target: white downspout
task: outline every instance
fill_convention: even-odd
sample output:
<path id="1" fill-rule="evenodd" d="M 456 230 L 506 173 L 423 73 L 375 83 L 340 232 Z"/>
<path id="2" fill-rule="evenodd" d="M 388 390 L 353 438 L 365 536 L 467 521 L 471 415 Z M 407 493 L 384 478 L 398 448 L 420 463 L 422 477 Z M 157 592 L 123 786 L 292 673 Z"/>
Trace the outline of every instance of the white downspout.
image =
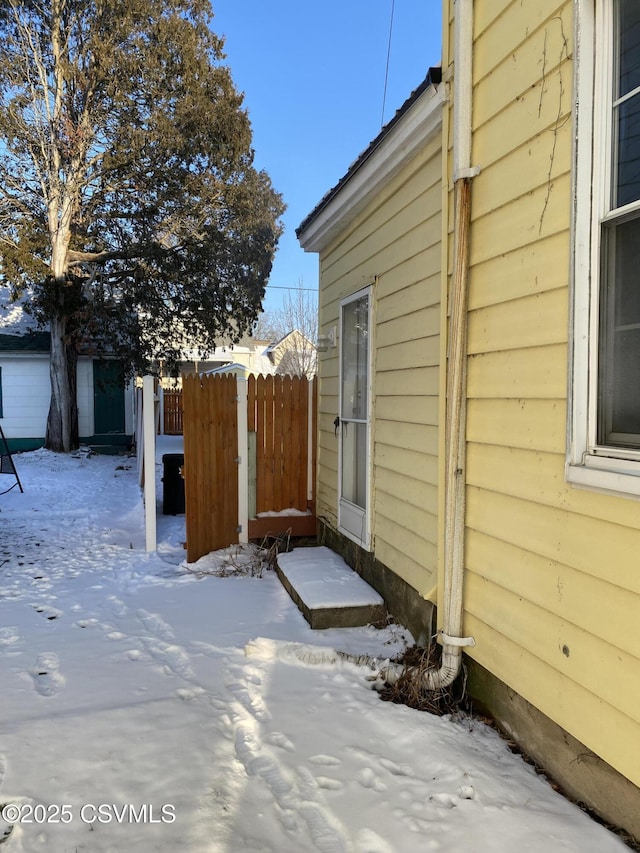
<path id="1" fill-rule="evenodd" d="M 473 23 L 473 0 L 455 0 L 454 28 L 453 135 L 454 233 L 454 263 L 449 304 L 446 424 L 444 570 L 443 605 L 443 627 L 439 633 L 443 644 L 441 666 L 424 672 L 425 687 L 430 690 L 444 689 L 454 681 L 461 669 L 462 647 L 475 645 L 474 638 L 462 638 L 465 525 L 466 438 L 466 393 L 468 269 L 471 182 L 480 170 L 471 166 L 471 143 Z M 380 674 L 393 684 L 403 671 L 403 667 L 393 666 Z"/>

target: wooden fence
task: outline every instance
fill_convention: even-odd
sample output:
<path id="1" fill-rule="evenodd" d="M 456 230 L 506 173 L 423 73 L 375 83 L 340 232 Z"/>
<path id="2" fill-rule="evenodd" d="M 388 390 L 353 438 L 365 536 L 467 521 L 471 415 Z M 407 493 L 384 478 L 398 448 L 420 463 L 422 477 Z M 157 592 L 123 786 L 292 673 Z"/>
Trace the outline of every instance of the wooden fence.
<path id="1" fill-rule="evenodd" d="M 172 391 L 163 391 L 162 395 L 163 399 L 163 409 L 164 413 L 163 420 L 163 428 L 164 434 L 171 435 L 179 435 L 183 433 L 183 409 L 182 390 L 178 389 Z"/>
<path id="2" fill-rule="evenodd" d="M 294 535 L 312 535 L 315 531 L 316 382 L 296 377 L 271 376 L 236 380 L 235 375 L 187 376 L 183 381 L 183 417 L 187 552 L 188 562 L 194 562 L 202 555 L 235 543 L 290 529 Z M 257 517 L 259 513 L 280 512 L 296 509 L 299 514 Z M 242 517 L 242 493 L 248 492 L 246 518 Z M 239 393 L 238 382 L 246 383 L 246 395 Z M 239 447 L 238 435 L 243 436 L 244 446 Z"/>
<path id="3" fill-rule="evenodd" d="M 307 490 L 309 437 L 308 418 L 308 382 L 297 377 L 251 376 L 248 380 L 248 431 L 256 433 L 256 512 L 279 511 L 291 508 L 301 511 L 307 511 L 308 494 Z"/>

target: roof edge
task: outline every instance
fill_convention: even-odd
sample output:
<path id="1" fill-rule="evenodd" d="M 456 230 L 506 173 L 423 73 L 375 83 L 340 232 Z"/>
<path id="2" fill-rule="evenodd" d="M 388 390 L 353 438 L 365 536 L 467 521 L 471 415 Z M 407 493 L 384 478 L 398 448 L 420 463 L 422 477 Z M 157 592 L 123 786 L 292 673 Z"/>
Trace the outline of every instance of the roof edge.
<path id="1" fill-rule="evenodd" d="M 411 94 L 402 106 L 371 143 L 357 158 L 347 172 L 321 200 L 296 229 L 296 235 L 303 249 L 312 252 L 321 251 L 341 227 L 360 210 L 366 203 L 437 130 L 440 126 L 442 117 L 442 107 L 446 100 L 445 86 L 441 86 L 441 68 L 429 68 L 428 76 Z"/>

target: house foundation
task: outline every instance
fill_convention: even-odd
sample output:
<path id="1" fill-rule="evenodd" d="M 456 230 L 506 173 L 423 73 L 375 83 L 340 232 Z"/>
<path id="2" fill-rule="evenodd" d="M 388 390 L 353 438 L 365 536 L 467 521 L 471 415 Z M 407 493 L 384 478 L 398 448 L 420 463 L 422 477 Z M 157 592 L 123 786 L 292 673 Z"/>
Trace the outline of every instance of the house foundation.
<path id="1" fill-rule="evenodd" d="M 468 676 L 467 689 L 475 708 L 493 718 L 501 730 L 505 733 L 558 784 L 570 798 L 584 805 L 608 823 L 621 828 L 636 839 L 640 840 L 640 789 L 619 773 L 588 748 L 476 662 L 465 658 Z"/>

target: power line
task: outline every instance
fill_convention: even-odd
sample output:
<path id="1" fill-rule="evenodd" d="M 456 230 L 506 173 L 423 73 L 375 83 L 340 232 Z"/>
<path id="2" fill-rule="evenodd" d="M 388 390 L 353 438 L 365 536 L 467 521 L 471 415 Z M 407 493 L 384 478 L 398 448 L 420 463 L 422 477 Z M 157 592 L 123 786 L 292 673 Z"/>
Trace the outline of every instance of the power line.
<path id="1" fill-rule="evenodd" d="M 381 121 L 381 127 L 384 127 L 384 115 L 386 103 L 387 88 L 389 71 L 391 46 L 392 40 L 392 34 L 394 14 L 395 4 L 395 0 L 392 0 L 390 23 L 387 54 L 384 86 Z"/>
<path id="2" fill-rule="evenodd" d="M 318 288 L 307 288 L 291 286 L 279 286 L 275 285 L 267 284 L 267 288 L 273 289 L 294 290 L 313 293 L 318 293 Z"/>

